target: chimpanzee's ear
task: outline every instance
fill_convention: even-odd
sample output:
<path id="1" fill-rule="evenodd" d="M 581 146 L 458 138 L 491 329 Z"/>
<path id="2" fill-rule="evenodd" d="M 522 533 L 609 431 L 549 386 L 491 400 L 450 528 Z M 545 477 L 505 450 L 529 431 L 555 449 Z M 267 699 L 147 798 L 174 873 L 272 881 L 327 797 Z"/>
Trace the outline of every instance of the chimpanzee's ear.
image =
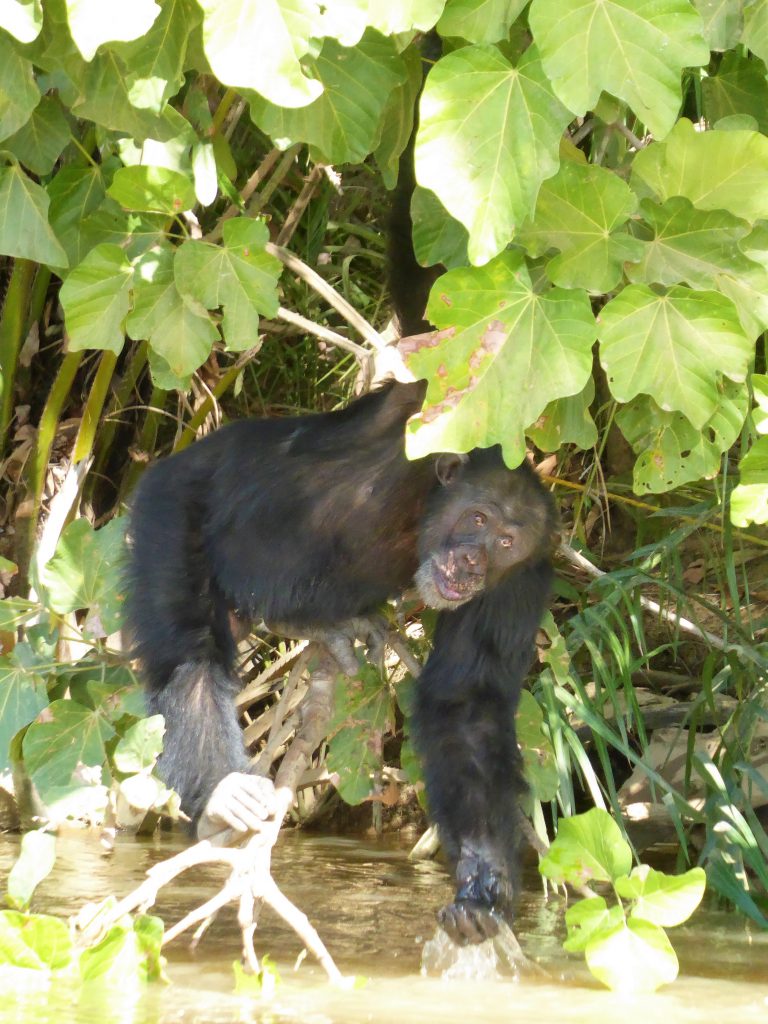
<path id="1" fill-rule="evenodd" d="M 435 469 L 437 477 L 441 484 L 445 486 L 455 481 L 460 475 L 462 467 L 468 463 L 469 459 L 468 455 L 456 453 L 445 453 L 439 455 L 435 463 Z"/>

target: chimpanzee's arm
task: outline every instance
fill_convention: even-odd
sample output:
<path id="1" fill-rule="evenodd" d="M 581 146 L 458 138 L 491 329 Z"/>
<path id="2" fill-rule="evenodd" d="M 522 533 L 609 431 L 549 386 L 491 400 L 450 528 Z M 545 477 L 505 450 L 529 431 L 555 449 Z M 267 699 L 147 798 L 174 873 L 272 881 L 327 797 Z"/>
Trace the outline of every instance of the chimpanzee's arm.
<path id="1" fill-rule="evenodd" d="M 440 613 L 433 652 L 418 683 L 415 722 L 416 741 L 423 758 L 429 811 L 439 828 L 442 845 L 456 872 L 456 900 L 439 912 L 438 919 L 450 936 L 460 944 L 483 941 L 498 929 L 497 913 L 509 913 L 516 878 L 518 797 L 525 788 L 515 731 L 515 716 L 522 682 L 532 659 L 536 632 L 548 600 L 552 571 L 545 559 L 512 575 L 496 587 L 453 612 Z"/>

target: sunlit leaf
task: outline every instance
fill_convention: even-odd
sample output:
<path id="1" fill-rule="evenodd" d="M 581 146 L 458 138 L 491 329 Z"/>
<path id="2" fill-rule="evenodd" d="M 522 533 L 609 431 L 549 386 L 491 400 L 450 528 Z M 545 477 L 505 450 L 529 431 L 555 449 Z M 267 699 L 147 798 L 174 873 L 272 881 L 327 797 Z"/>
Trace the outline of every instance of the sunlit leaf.
<path id="1" fill-rule="evenodd" d="M 429 73 L 420 102 L 420 124 L 415 146 L 416 181 L 434 192 L 448 212 L 469 230 L 469 258 L 475 264 L 484 264 L 503 249 L 511 239 L 519 222 L 532 213 L 540 183 L 558 170 L 560 137 L 572 114 L 555 99 L 534 47 L 528 49 L 515 68 L 494 46 L 466 46 L 444 56 Z"/>
<path id="2" fill-rule="evenodd" d="M 552 249 L 559 249 L 559 254 L 548 261 L 546 269 L 548 277 L 556 284 L 565 288 L 584 288 L 598 292 L 612 291 L 621 281 L 624 261 L 638 261 L 642 252 L 642 244 L 626 232 L 624 226 L 637 207 L 637 200 L 627 185 L 615 174 L 597 166 L 564 161 L 556 175 L 543 183 L 539 192 L 533 219 L 519 234 L 519 240 L 535 258 Z"/>
<path id="3" fill-rule="evenodd" d="M 662 137 L 671 129 L 679 113 L 681 102 L 681 73 L 684 68 L 705 64 L 709 59 L 709 51 L 702 34 L 702 22 L 688 0 L 606 0 L 597 4 L 592 0 L 533 0 L 528 20 L 546 72 L 560 100 L 578 115 L 594 107 L 603 91 L 628 103 L 640 120 L 657 136 Z"/>
<path id="4" fill-rule="evenodd" d="M 27 914 L 10 910 L 0 912 L 0 963 L 17 967 L 40 970 L 59 969 L 68 965 L 72 958 L 73 944 L 69 929 L 65 921 L 47 915 Z"/>
<path id="5" fill-rule="evenodd" d="M 415 374 L 430 381 L 423 411 L 411 421 L 406 445 L 412 458 L 434 451 L 467 451 L 475 447 L 501 443 L 509 466 L 519 465 L 525 454 L 524 429 L 536 421 L 551 400 L 582 391 L 590 375 L 596 325 L 585 293 L 554 288 L 540 292 L 534 287 L 520 253 L 506 252 L 482 268 L 454 269 L 434 284 L 427 309 L 428 320 L 445 332 L 405 353 Z"/>
<path id="6" fill-rule="evenodd" d="M 152 212 L 152 211 L 175 215 L 192 208 L 195 204 L 195 195 L 193 182 L 185 175 L 179 172 L 165 167 L 138 165 L 118 169 L 106 193 L 127 209 Z"/>
<path id="7" fill-rule="evenodd" d="M 436 28 L 442 37 L 456 36 L 472 43 L 484 44 L 505 40 L 513 23 L 526 5 L 527 0 L 447 0 L 444 12 Z"/>
<path id="8" fill-rule="evenodd" d="M 710 50 L 723 51 L 735 46 L 741 38 L 742 26 L 742 0 L 693 0 L 693 4 L 702 18 L 704 35 Z"/>
<path id="9" fill-rule="evenodd" d="M 610 989 L 622 993 L 636 993 L 653 992 L 662 985 L 674 981 L 678 973 L 678 963 L 676 955 L 665 933 L 660 927 L 641 920 L 631 920 L 607 931 L 599 930 L 592 937 L 585 950 L 586 962 L 592 974 Z"/>
<path id="10" fill-rule="evenodd" d="M 38 35 L 43 25 L 43 14 L 41 0 L 0 0 L 0 28 L 4 29 L 22 43 L 31 43 Z"/>
<path id="11" fill-rule="evenodd" d="M 283 107 L 300 107 L 311 103 L 322 91 L 322 84 L 305 76 L 299 62 L 309 51 L 316 6 L 311 0 L 201 0 L 204 17 L 203 31 L 205 52 L 215 76 L 225 85 L 254 89 L 271 102 Z"/>
<path id="12" fill-rule="evenodd" d="M 125 340 L 124 322 L 129 309 L 133 270 L 122 249 L 117 245 L 105 243 L 93 248 L 81 263 L 70 272 L 60 291 L 60 299 L 64 309 L 70 347 L 73 351 L 90 348 L 108 349 L 119 355 Z"/>
<path id="13" fill-rule="evenodd" d="M 63 699 L 53 701 L 46 710 L 46 720 L 33 722 L 26 732 L 22 747 L 25 766 L 44 802 L 51 792 L 59 792 L 70 783 L 79 763 L 88 766 L 101 766 L 106 759 L 105 743 L 114 735 L 114 730 L 102 712 L 84 707 L 72 700 Z"/>
<path id="14" fill-rule="evenodd" d="M 582 391 L 577 394 L 554 400 L 548 404 L 535 423 L 526 429 L 526 434 L 541 451 L 548 452 L 556 452 L 563 444 L 571 444 L 583 449 L 589 449 L 596 444 L 598 435 L 596 426 L 590 411 L 595 391 L 594 382 L 591 377 Z"/>
<path id="15" fill-rule="evenodd" d="M 623 925 L 624 915 L 620 906 L 616 905 L 609 907 L 603 897 L 598 896 L 581 900 L 568 908 L 565 915 L 565 919 L 569 935 L 562 945 L 567 951 L 576 953 L 583 952 L 593 936 L 599 932 L 611 931 L 618 926 Z"/>
<path id="16" fill-rule="evenodd" d="M 717 383 L 720 373 L 737 382 L 744 381 L 754 347 L 744 333 L 732 303 L 722 295 L 708 291 L 692 291 L 676 285 L 663 295 L 641 285 L 629 285 L 604 307 L 599 318 L 600 357 L 612 392 L 619 401 L 627 402 L 640 393 L 649 394 L 664 411 L 679 410 L 695 427 L 702 427 L 715 411 L 720 399 Z"/>
<path id="17" fill-rule="evenodd" d="M 85 59 L 91 61 L 101 43 L 113 40 L 131 40 L 143 35 L 148 31 L 160 12 L 160 8 L 154 0 L 131 0 L 130 4 L 121 0 L 65 0 L 70 30 L 74 41 Z"/>
<path id="18" fill-rule="evenodd" d="M 282 268 L 279 261 L 263 249 L 270 236 L 264 221 L 236 217 L 225 222 L 223 230 L 223 244 L 217 246 L 201 241 L 186 241 L 177 251 L 174 262 L 174 271 L 177 288 L 182 295 L 190 297 L 210 309 L 223 307 L 223 330 L 228 349 L 240 351 L 253 346 L 258 340 L 259 311 L 266 316 L 275 317 L 278 307 L 277 283 Z"/>
<path id="19" fill-rule="evenodd" d="M 740 462 L 739 469 L 740 484 L 731 493 L 731 520 L 737 527 L 747 527 L 750 523 L 763 524 L 768 522 L 768 437 L 760 437 Z"/>
<path id="20" fill-rule="evenodd" d="M 19 731 L 33 721 L 48 702 L 46 689 L 42 678 L 8 656 L 3 656 L 0 660 L 0 772 L 7 770 L 10 766 L 9 750 L 12 739 Z"/>
<path id="21" fill-rule="evenodd" d="M 251 117 L 282 148 L 296 142 L 304 142 L 310 145 L 319 161 L 331 163 L 349 163 L 362 161 L 376 145 L 382 113 L 393 90 L 406 81 L 406 69 L 393 41 L 369 30 L 355 48 L 344 48 L 334 40 L 327 40 L 319 56 L 308 64 L 323 87 L 322 94 L 309 105 L 296 109 L 282 107 L 257 99 L 251 104 Z"/>
<path id="22" fill-rule="evenodd" d="M 737 440 L 747 412 L 748 394 L 745 386 L 725 380 L 717 381 L 720 399 L 715 411 L 702 428 L 696 428 L 679 412 L 663 412 L 651 398 L 641 394 L 617 412 L 617 423 L 638 456 L 633 471 L 633 485 L 636 492 L 661 493 L 699 479 L 711 479 L 719 472 L 723 454 Z"/>
<path id="23" fill-rule="evenodd" d="M 135 267 L 135 292 L 134 307 L 125 324 L 129 335 L 136 340 L 147 339 L 155 352 L 164 360 L 176 380 L 185 378 L 200 366 L 209 356 L 213 343 L 218 337 L 218 332 L 203 307 L 184 299 L 177 289 L 174 277 L 173 252 L 168 250 L 150 251 Z"/>
<path id="24" fill-rule="evenodd" d="M 125 519 L 115 518 L 96 531 L 85 518 L 75 520 L 66 527 L 58 543 L 55 555 L 44 567 L 41 576 L 52 609 L 61 613 L 87 608 L 97 610 L 102 624 L 108 633 L 114 632 L 122 625 L 123 581 L 121 576 L 124 550 Z"/>
<path id="25" fill-rule="evenodd" d="M 34 79 L 32 63 L 18 53 L 15 45 L 4 33 L 0 32 L 0 140 L 4 140 L 15 133 L 25 124 L 40 101 L 41 95 Z"/>
<path id="26" fill-rule="evenodd" d="M 0 253 L 58 267 L 67 267 L 67 257 L 48 222 L 49 198 L 44 189 L 25 175 L 19 166 L 0 167 Z"/>
<path id="27" fill-rule="evenodd" d="M 56 856 L 56 841 L 54 836 L 43 831 L 35 830 L 26 833 L 22 838 L 21 851 L 8 876 L 7 883 L 8 898 L 15 909 L 24 910 L 29 904 L 33 894 L 39 883 L 47 877 L 55 864 Z"/>
<path id="28" fill-rule="evenodd" d="M 545 876 L 559 883 L 566 882 L 573 885 L 588 884 L 593 881 L 611 881 L 630 872 L 632 861 L 631 850 L 618 825 L 607 812 L 599 808 L 594 808 L 589 811 L 572 817 L 561 819 L 556 838 L 551 845 L 548 852 L 540 861 L 539 870 Z"/>
<path id="29" fill-rule="evenodd" d="M 643 864 L 634 868 L 629 876 L 617 880 L 615 884 L 617 894 L 623 898 L 636 901 L 631 912 L 631 920 L 643 920 L 662 927 L 671 927 L 681 924 L 689 918 L 701 901 L 706 885 L 706 876 L 703 868 L 695 867 L 680 875 L 669 875 Z"/>
<path id="30" fill-rule="evenodd" d="M 153 766 L 162 750 L 165 727 L 163 715 L 154 715 L 136 723 L 130 727 L 118 743 L 113 755 L 113 762 L 118 771 L 128 774 L 142 771 Z"/>
<path id="31" fill-rule="evenodd" d="M 697 131 L 690 122 L 682 117 L 664 142 L 652 144 L 639 152 L 633 161 L 632 183 L 636 190 L 663 202 L 674 196 L 684 196 L 701 210 L 726 210 L 751 222 L 768 216 L 768 138 L 755 131 Z"/>
<path id="32" fill-rule="evenodd" d="M 764 0 L 744 0 L 744 29 L 741 41 L 754 53 L 764 61 L 768 63 L 768 3 Z"/>

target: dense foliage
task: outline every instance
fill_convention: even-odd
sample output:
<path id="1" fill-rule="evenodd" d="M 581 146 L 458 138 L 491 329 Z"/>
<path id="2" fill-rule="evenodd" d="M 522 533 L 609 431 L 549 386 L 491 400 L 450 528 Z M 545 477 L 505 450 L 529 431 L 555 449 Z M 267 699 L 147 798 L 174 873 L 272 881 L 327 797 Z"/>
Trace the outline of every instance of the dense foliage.
<path id="1" fill-rule="evenodd" d="M 315 406 L 344 395 L 364 345 L 382 344 L 385 188 L 393 188 L 418 108 L 412 212 L 417 257 L 447 270 L 432 289 L 427 316 L 442 334 L 406 347 L 410 369 L 430 380 L 426 404 L 408 436 L 410 454 L 501 443 L 510 466 L 521 462 L 528 442 L 548 454 L 575 546 L 598 562 L 612 508 L 623 561 L 588 588 L 573 574 L 559 584 L 561 628 L 551 618 L 522 738 L 532 793 L 529 810 L 542 831 L 546 804 L 556 820 L 587 799 L 618 812 L 632 800 L 619 786 L 632 768 L 645 783 L 644 805 L 663 810 L 682 840 L 697 825 L 713 884 L 764 925 L 768 845 L 756 808 L 768 803 L 768 784 L 756 758 L 766 743 L 765 535 L 750 525 L 768 523 L 768 103 L 768 2 L 760 0 L 388 0 L 100 0 L 8 0 L 0 5 L 0 248 L 7 276 L 0 328 L 0 428 L 8 493 L 3 575 L 10 596 L 0 604 L 0 768 L 24 766 L 45 803 L 89 786 L 152 778 L 154 739 L 122 770 L 114 755 L 141 715 L 131 674 L 110 662 L 109 640 L 119 626 L 119 520 L 114 520 L 147 457 L 186 443 L 220 414 Z M 329 759 L 353 801 L 369 797 L 383 759 L 381 738 L 407 713 L 407 696 L 365 676 L 341 701 Z M 690 699 L 645 708 L 644 698 L 670 678 Z M 160 809 L 169 795 L 143 781 L 131 807 Z M 421 97 L 423 34 L 435 29 L 441 43 L 430 63 Z M 640 593 L 654 585 L 653 616 L 643 613 Z M 331 309 L 307 267 L 333 287 Z M 684 772 L 665 770 L 672 748 L 683 755 Z M 363 340 L 351 345 L 345 320 L 352 320 Z M 78 500 L 84 517 L 62 529 Z M 668 728 L 654 747 L 653 717 Z M 415 772 L 407 744 L 401 763 Z"/>

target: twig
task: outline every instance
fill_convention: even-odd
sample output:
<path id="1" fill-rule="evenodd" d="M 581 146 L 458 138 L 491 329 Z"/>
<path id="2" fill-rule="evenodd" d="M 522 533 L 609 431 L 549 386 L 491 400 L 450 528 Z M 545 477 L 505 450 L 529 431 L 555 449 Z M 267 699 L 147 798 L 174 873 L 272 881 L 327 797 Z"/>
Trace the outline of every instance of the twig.
<path id="1" fill-rule="evenodd" d="M 644 149 L 646 145 L 645 142 L 638 137 L 621 121 L 617 121 L 612 124 L 611 127 L 619 131 L 630 143 L 637 151 Z"/>
<path id="2" fill-rule="evenodd" d="M 684 617 L 669 609 L 662 607 L 660 603 L 641 594 L 639 598 L 642 607 L 676 626 L 683 631 L 694 635 L 720 650 L 727 650 L 734 649 L 736 645 L 727 642 L 722 638 L 703 629 Z M 567 543 L 562 542 L 558 551 L 570 562 L 594 578 L 601 578 L 607 575 L 606 571 L 601 570 Z"/>
<path id="3" fill-rule="evenodd" d="M 316 337 L 353 354 L 361 364 L 372 359 L 372 354 L 361 346 L 330 329 L 314 322 L 284 307 L 278 307 L 278 318 L 299 328 Z"/>
<path id="4" fill-rule="evenodd" d="M 303 187 L 299 195 L 293 204 L 276 239 L 276 244 L 283 247 L 289 243 L 307 206 L 319 183 L 325 175 L 325 164 L 316 164 L 306 179 Z"/>
<path id="5" fill-rule="evenodd" d="M 277 258 L 298 277 L 303 280 L 332 306 L 376 350 L 386 347 L 386 343 L 378 331 L 373 328 L 349 302 L 315 271 L 289 250 L 268 242 L 265 247 L 268 252 Z"/>

